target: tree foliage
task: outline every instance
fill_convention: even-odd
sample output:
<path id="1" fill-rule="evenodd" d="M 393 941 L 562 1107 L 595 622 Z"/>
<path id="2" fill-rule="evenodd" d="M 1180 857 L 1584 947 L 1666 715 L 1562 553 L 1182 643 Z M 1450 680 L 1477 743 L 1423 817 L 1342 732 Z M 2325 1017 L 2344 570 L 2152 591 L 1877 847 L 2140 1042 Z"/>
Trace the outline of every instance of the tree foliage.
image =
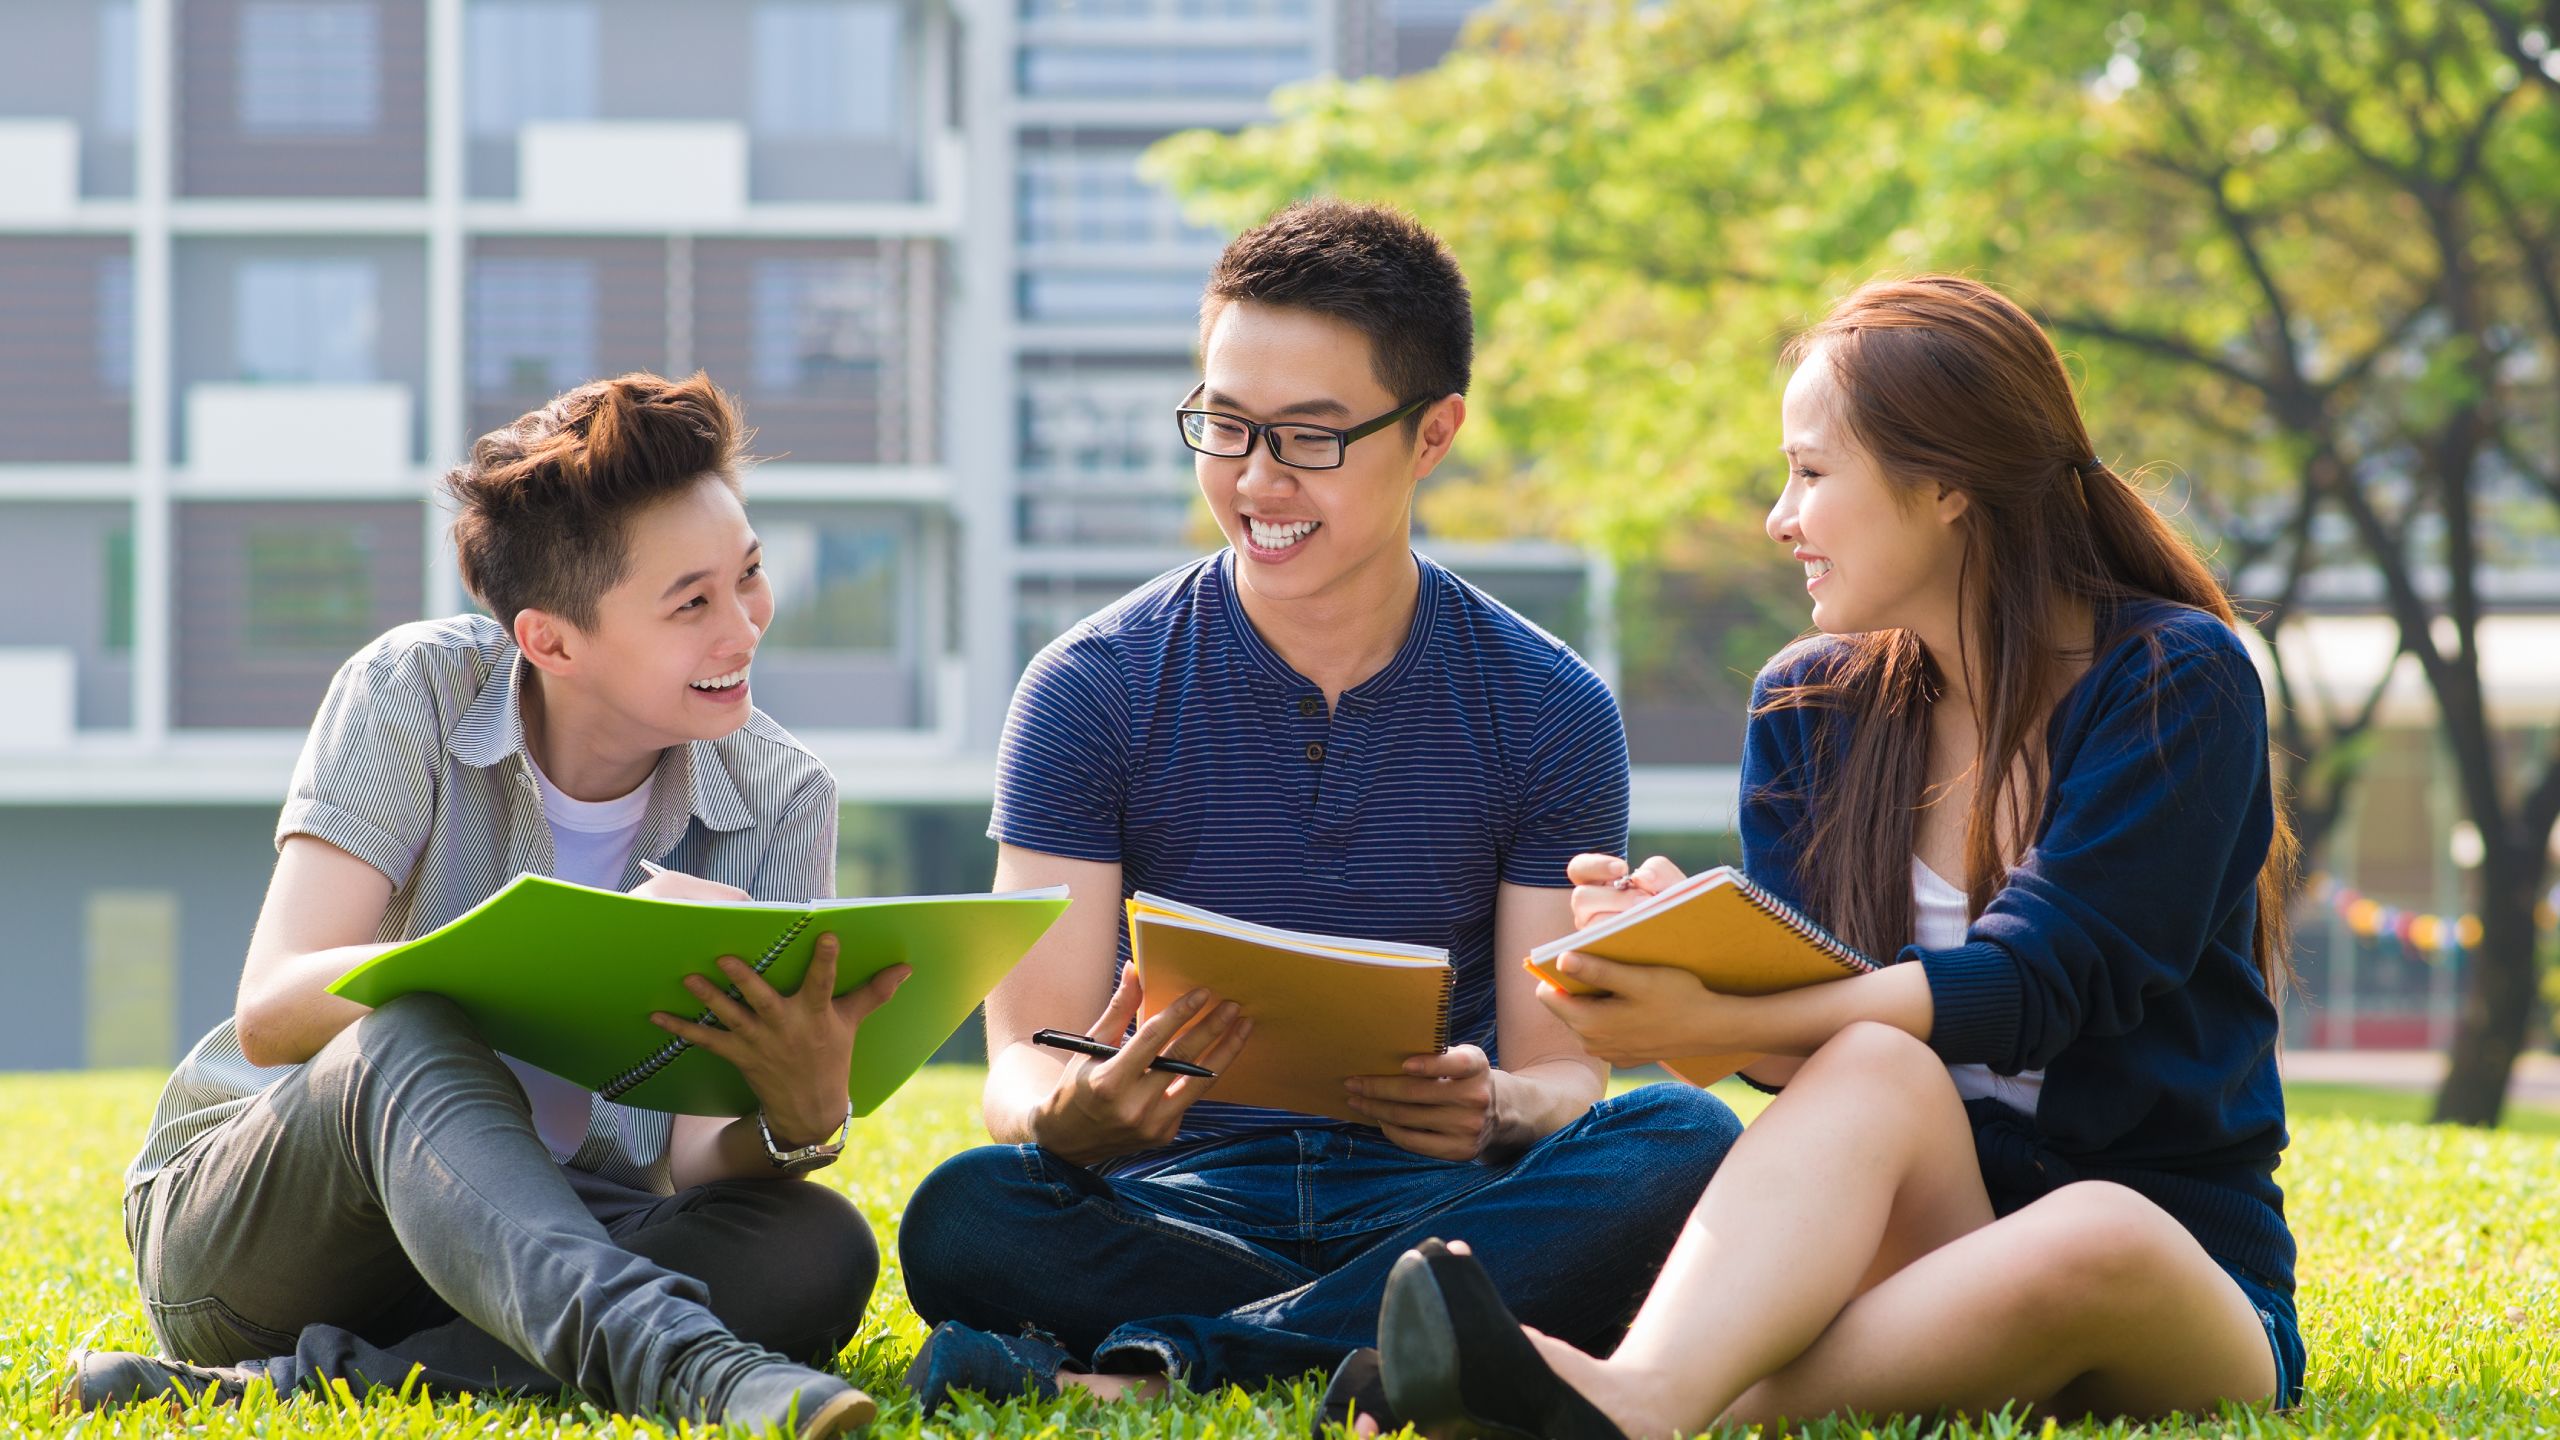
<path id="1" fill-rule="evenodd" d="M 1999 283 L 2052 325 L 2075 363 L 2101 456 L 2144 475 L 2277 629 L 2316 583 L 2369 584 L 2438 699 L 2466 810 L 2488 842 L 2476 898 L 2490 937 L 2474 959 L 2442 1116 L 2492 1120 L 2533 999 L 2533 912 L 2560 803 L 2560 741 L 2499 733 L 2479 682 L 2483 577 L 2546 548 L 2560 519 L 2560 0 L 2171 0 L 2118 10 L 2065 0 L 1802 0 L 1511 0 L 1436 70 L 1397 81 L 1323 82 L 1284 93 L 1279 122 L 1235 136 L 1176 136 L 1151 161 L 1206 216 L 1236 227 L 1303 193 L 1331 193 L 1403 205 L 1449 238 L 1476 285 L 1480 335 L 1474 491 L 1439 501 L 1462 520 L 1574 536 L 1638 560 L 1730 539 L 1777 491 L 1777 347 L 1841 293 L 1876 275 L 1952 269 Z M 2375 704 L 2327 705 L 2278 673 L 2280 739 L 2297 754 L 2359 754 Z M 2314 833 L 2333 820 L 2354 765 L 2303 766 L 2299 810 Z"/>

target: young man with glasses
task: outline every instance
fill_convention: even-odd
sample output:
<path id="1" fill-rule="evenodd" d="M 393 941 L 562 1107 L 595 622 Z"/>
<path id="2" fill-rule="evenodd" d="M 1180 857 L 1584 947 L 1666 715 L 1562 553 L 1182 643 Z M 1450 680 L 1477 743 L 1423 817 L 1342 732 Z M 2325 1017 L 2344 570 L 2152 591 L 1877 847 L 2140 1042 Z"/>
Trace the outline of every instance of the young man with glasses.
<path id="1" fill-rule="evenodd" d="M 1203 379 L 1173 414 L 1228 549 L 1154 581 L 1050 644 L 1021 681 L 1003 741 L 994 822 L 1000 887 L 1067 884 L 1075 903 L 988 1004 L 991 1068 L 982 1102 L 994 1144 L 953 1158 L 924 1182 L 903 1221 L 901 1249 L 911 1300 L 934 1329 L 909 1375 L 930 1409 L 955 1391 L 1153 1395 L 1171 1375 L 1201 1389 L 1340 1367 L 1328 1398 L 1378 1410 L 1368 1346 L 1388 1266 L 1427 1234 L 1467 1237 L 1534 1324 L 1603 1348 L 1622 1326 L 1739 1125 L 1705 1092 L 1662 1084 L 1604 1102 L 1605 1069 L 1538 1005 L 1520 956 L 1572 928 L 1565 865 L 1577 852 L 1622 850 L 1627 830 L 1627 750 L 1613 697 L 1571 649 L 1410 548 L 1415 489 L 1447 456 L 1465 417 L 1473 329 L 1465 281 L 1445 247 L 1407 217 L 1381 209 L 1318 201 L 1289 208 L 1227 247 L 1202 303 Z M 1159 1054 L 1220 1069 L 1252 1041 L 1232 1002 L 1196 991 L 1144 1025 L 1119 902 L 1138 888 L 1264 924 L 1448 947 L 1457 969 L 1450 1051 L 1347 1087 L 1375 1128 L 1217 1101 L 1213 1084 L 1148 1069 Z M 1032 1032 L 1058 1025 L 1124 1046 L 1099 1061 L 1032 1045 Z"/>

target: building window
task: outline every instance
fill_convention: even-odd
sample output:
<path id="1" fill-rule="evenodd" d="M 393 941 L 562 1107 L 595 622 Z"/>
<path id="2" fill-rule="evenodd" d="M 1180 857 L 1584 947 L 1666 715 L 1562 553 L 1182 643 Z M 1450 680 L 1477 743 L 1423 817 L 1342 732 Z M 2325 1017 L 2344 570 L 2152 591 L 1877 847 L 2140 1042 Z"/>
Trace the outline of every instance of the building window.
<path id="1" fill-rule="evenodd" d="M 754 87 L 752 117 L 758 135 L 790 139 L 886 138 L 896 134 L 901 48 L 899 9 L 886 3 L 843 3 L 839 0 L 767 0 L 753 12 Z"/>
<path id="2" fill-rule="evenodd" d="M 1309 0 L 1021 0 L 1020 13 L 1024 19 L 1038 21 L 1097 21 L 1104 22 L 1214 20 L 1269 22 L 1302 22 L 1313 16 Z M 1478 0 L 1455 0 L 1455 3 L 1478 3 Z"/>
<path id="3" fill-rule="evenodd" d="M 102 388 L 120 395 L 129 393 L 133 382 L 134 313 L 133 308 L 133 265 L 129 251 L 100 256 L 95 273 L 95 294 L 97 377 Z"/>
<path id="4" fill-rule="evenodd" d="M 472 386 L 483 395 L 551 395 L 596 375 L 597 277 L 593 262 L 570 258 L 496 258 L 479 261 L 472 270 L 469 299 Z"/>
<path id="5" fill-rule="evenodd" d="M 1312 52 L 1304 46 L 1172 46 L 1040 45 L 1025 47 L 1020 58 L 1020 87 L 1025 96 L 1111 98 L 1128 96 L 1229 97 L 1259 101 L 1280 85 L 1309 77 L 1315 70 Z"/>
<path id="6" fill-rule="evenodd" d="M 1214 246 L 1222 238 L 1216 230 L 1186 222 L 1174 197 L 1138 175 L 1138 151 L 1029 151 L 1022 156 L 1018 185 L 1021 241 L 1033 245 L 1144 246 Z"/>
<path id="7" fill-rule="evenodd" d="M 130 655 L 134 642 L 135 620 L 135 564 L 134 535 L 129 525 L 109 530 L 103 538 L 101 648 L 107 655 Z"/>
<path id="8" fill-rule="evenodd" d="M 378 331 L 377 272 L 372 262 L 352 259 L 312 260 L 244 260 L 236 270 L 234 326 L 236 364 L 241 379 L 291 383 L 357 383 L 375 380 Z"/>
<path id="9" fill-rule="evenodd" d="M 1114 381 L 1078 376 L 1063 384 L 1034 382 L 1026 386 L 1022 400 L 1021 463 L 1028 470 L 1110 478 L 1188 476 L 1191 468 L 1171 415 L 1187 382 L 1168 375 L 1162 380 Z"/>
<path id="10" fill-rule="evenodd" d="M 375 5 L 354 0 L 248 0 L 238 15 L 237 114 L 243 132 L 263 136 L 343 136 L 372 134 L 380 125 L 382 64 L 378 13 Z"/>
<path id="11" fill-rule="evenodd" d="M 599 34 L 596 8 L 585 0 L 475 0 L 466 14 L 466 113 L 469 132 L 476 137 L 512 139 L 524 124 L 536 121 L 593 119 L 598 113 Z"/>
<path id="12" fill-rule="evenodd" d="M 115 140 L 131 140 L 137 132 L 137 36 L 135 0 L 107 0 L 97 9 L 98 39 L 95 80 L 96 122 L 100 135 Z"/>
<path id="13" fill-rule="evenodd" d="M 775 615 L 763 642 L 779 651 L 888 652 L 898 649 L 906 587 L 903 559 L 908 549 L 907 527 L 854 522 L 830 523 L 802 520 L 760 522 L 758 532 L 775 597 Z"/>
<path id="14" fill-rule="evenodd" d="M 321 525 L 260 525 L 245 535 L 246 599 L 245 648 L 255 652 L 299 652 L 343 655 L 370 639 L 376 630 L 372 581 L 374 559 L 364 531 L 356 527 Z"/>
<path id="15" fill-rule="evenodd" d="M 1088 325 L 1187 324 L 1196 318 L 1204 279 L 1200 275 L 1141 271 L 1041 271 L 1024 275 L 1021 284 L 1021 317 L 1028 321 Z"/>
<path id="16" fill-rule="evenodd" d="M 867 385 L 875 380 L 887 350 L 894 296 L 881 263 L 870 259 L 824 259 L 792 257 L 756 261 L 752 288 L 753 370 L 756 385 L 766 392 L 807 393 L 840 389 L 847 383 Z"/>

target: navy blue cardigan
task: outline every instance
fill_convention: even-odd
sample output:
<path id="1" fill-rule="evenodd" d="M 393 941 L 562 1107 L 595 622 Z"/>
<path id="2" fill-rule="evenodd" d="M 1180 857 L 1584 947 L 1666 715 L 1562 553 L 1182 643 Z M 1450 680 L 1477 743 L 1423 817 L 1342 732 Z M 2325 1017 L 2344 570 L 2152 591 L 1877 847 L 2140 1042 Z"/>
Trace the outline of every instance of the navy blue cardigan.
<path id="1" fill-rule="evenodd" d="M 1931 1046 L 1950 1063 L 1980 1063 L 2003 1075 L 2041 1068 L 2046 1076 L 2033 1118 L 1980 1101 L 1971 1107 L 1986 1183 L 2003 1214 L 2072 1179 L 2113 1180 L 2146 1195 L 2184 1225 L 2213 1256 L 2290 1295 L 2295 1252 L 2274 1174 L 2288 1135 L 2274 1055 L 2278 1018 L 2252 959 L 2258 880 L 2273 829 L 2266 707 L 2257 672 L 2236 634 L 2211 614 L 2163 601 L 2116 608 L 2092 666 L 2058 704 L 2047 728 L 2051 775 L 2031 848 L 1956 949 L 1903 948 L 1896 961 L 1924 966 L 1935 1010 Z M 1803 708 L 1761 712 L 1771 687 L 1819 679 L 1843 649 L 1819 637 L 1783 651 L 1757 678 L 1742 767 L 1741 833 L 1746 873 L 1816 917 L 1800 875 L 1812 771 L 1846 739 L 1848 716 Z M 1900 870 L 1880 882 L 1909 883 Z"/>

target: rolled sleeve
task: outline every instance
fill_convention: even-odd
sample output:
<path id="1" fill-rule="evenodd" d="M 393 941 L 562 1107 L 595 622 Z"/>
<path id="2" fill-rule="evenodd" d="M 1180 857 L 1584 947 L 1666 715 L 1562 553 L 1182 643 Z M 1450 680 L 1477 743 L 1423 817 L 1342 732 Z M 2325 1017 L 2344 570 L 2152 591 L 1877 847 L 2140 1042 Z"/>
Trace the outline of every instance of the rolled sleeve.
<path id="1" fill-rule="evenodd" d="M 435 692 L 417 672 L 410 654 L 374 647 L 342 665 L 323 700 L 296 766 L 274 837 L 278 847 L 294 835 L 310 835 L 365 861 L 387 876 L 396 892 L 406 887 L 432 827 L 443 726 Z"/>
<path id="2" fill-rule="evenodd" d="M 781 812 L 770 824 L 770 839 L 747 890 L 758 900 L 788 902 L 830 898 L 836 895 L 837 840 L 839 821 L 838 786 L 833 774 L 821 766 L 790 795 Z"/>

